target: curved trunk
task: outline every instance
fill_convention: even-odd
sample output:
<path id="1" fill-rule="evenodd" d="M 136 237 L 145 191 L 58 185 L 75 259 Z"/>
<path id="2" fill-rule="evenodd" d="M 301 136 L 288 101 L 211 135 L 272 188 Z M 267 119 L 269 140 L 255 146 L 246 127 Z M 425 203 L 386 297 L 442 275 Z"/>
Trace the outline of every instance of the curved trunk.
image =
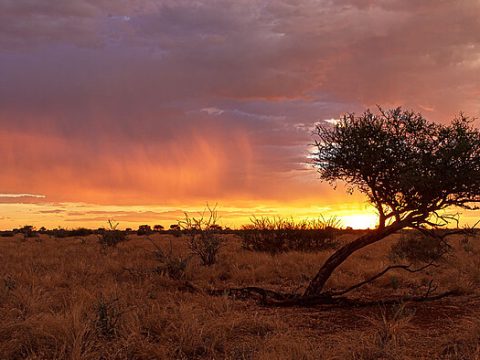
<path id="1" fill-rule="evenodd" d="M 379 241 L 409 225 L 410 221 L 402 220 L 404 221 L 397 222 L 385 227 L 381 228 L 362 236 L 355 240 L 345 245 L 339 249 L 327 259 L 314 278 L 310 282 L 306 290 L 303 295 L 305 297 L 316 296 L 320 295 L 325 284 L 335 269 L 340 265 L 351 255 L 356 251 L 364 247 Z"/>

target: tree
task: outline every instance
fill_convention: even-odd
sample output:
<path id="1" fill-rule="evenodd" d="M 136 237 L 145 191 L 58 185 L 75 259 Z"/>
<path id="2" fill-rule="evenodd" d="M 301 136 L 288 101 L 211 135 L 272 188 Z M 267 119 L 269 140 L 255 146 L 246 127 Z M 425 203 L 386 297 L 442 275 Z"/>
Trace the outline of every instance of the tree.
<path id="1" fill-rule="evenodd" d="M 152 229 L 151 229 L 150 225 L 140 225 L 137 231 L 137 235 L 148 235 L 152 233 Z"/>
<path id="2" fill-rule="evenodd" d="M 368 110 L 360 116 L 353 114 L 344 115 L 334 126 L 320 125 L 316 128 L 316 149 L 313 160 L 321 179 L 334 185 L 338 181 L 346 182 L 349 192 L 357 190 L 365 194 L 378 213 L 378 225 L 376 229 L 343 246 L 328 258 L 307 287 L 303 297 L 312 297 L 324 294 L 324 287 L 334 270 L 356 251 L 381 240 L 403 228 L 413 228 L 435 237 L 434 230 L 451 222 L 453 218 L 442 211 L 450 207 L 477 209 L 475 204 L 480 202 L 480 131 L 472 126 L 471 121 L 462 114 L 448 125 L 429 122 L 420 114 L 398 108 L 385 111 L 380 108 L 377 114 Z"/>
<path id="3" fill-rule="evenodd" d="M 153 227 L 154 231 L 155 231 L 159 232 L 164 230 L 164 227 L 161 225 L 154 225 L 154 229 Z"/>

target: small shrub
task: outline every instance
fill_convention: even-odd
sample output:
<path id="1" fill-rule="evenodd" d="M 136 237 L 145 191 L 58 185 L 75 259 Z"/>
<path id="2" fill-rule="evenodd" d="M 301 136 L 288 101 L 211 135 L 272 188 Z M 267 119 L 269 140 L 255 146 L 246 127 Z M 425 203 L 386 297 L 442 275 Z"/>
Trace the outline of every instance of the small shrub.
<path id="1" fill-rule="evenodd" d="M 11 276 L 9 275 L 5 277 L 4 278 L 4 288 L 9 291 L 13 290 L 17 287 L 15 279 Z"/>
<path id="2" fill-rule="evenodd" d="M 202 265 L 209 266 L 216 263 L 218 254 L 224 241 L 224 236 L 218 233 L 223 230 L 220 226 L 216 224 L 217 218 L 217 211 L 213 208 L 208 208 L 209 215 L 206 218 L 205 210 L 199 218 L 191 218 L 185 213 L 185 219 L 179 222 L 179 225 L 184 233 L 189 238 L 189 246 L 192 254 L 199 256 L 201 261 Z"/>
<path id="3" fill-rule="evenodd" d="M 398 289 L 400 284 L 399 283 L 399 278 L 396 276 L 391 276 L 390 279 L 390 284 L 392 288 L 392 289 L 396 290 Z"/>
<path id="4" fill-rule="evenodd" d="M 402 236 L 391 248 L 389 256 L 392 261 L 402 260 L 406 260 L 412 263 L 424 262 L 428 263 L 440 260 L 444 255 L 450 251 L 450 245 L 445 240 L 420 234 L 407 233 Z"/>
<path id="5" fill-rule="evenodd" d="M 19 229 L 17 231 L 23 235 L 25 239 L 28 238 L 38 237 L 38 233 L 36 231 L 35 227 L 30 225 L 26 225 Z"/>
<path id="6" fill-rule="evenodd" d="M 112 339 L 118 336 L 118 324 L 121 314 L 118 307 L 118 299 L 107 301 L 102 297 L 97 301 L 95 308 L 96 315 L 95 324 L 95 328 L 100 336 L 108 339 Z"/>
<path id="7" fill-rule="evenodd" d="M 180 237 L 182 232 L 181 233 L 181 228 L 179 224 L 171 224 L 169 228 L 168 233 L 174 236 L 175 237 Z"/>
<path id="8" fill-rule="evenodd" d="M 149 235 L 153 233 L 152 229 L 151 229 L 150 225 L 140 225 L 137 231 L 137 235 L 141 236 L 144 235 Z"/>
<path id="9" fill-rule="evenodd" d="M 65 238 L 69 236 L 69 231 L 65 229 L 61 228 L 57 228 L 49 231 L 48 234 L 53 236 L 56 238 Z"/>
<path id="10" fill-rule="evenodd" d="M 109 247 L 114 247 L 119 243 L 126 240 L 126 233 L 122 231 L 117 229 L 119 223 L 114 224 L 111 220 L 108 220 L 109 228 L 109 229 L 102 232 L 99 236 L 99 241 L 100 243 L 104 248 Z"/>
<path id="11" fill-rule="evenodd" d="M 68 236 L 77 237 L 83 237 L 88 236 L 93 234 L 93 231 L 89 229 L 83 228 L 78 228 L 76 229 L 75 229 L 68 231 Z"/>
<path id="12" fill-rule="evenodd" d="M 405 308 L 404 304 L 398 304 L 389 311 L 385 308 L 381 310 L 380 315 L 368 317 L 365 318 L 370 324 L 372 329 L 374 330 L 370 343 L 367 347 L 369 355 L 373 358 L 387 358 L 384 356 L 396 354 L 399 357 L 393 356 L 391 358 L 401 358 L 398 355 L 402 354 L 405 346 L 408 342 L 408 332 L 411 328 L 411 321 L 414 315 L 414 312 L 408 311 Z"/>
<path id="13" fill-rule="evenodd" d="M 289 251 L 320 251 L 336 247 L 336 233 L 337 229 L 333 226 L 338 226 L 339 222 L 333 218 L 325 220 L 321 218 L 317 220 L 309 221 L 304 221 L 296 223 L 292 220 L 287 220 L 280 218 L 257 218 L 253 217 L 251 225 L 246 226 L 238 233 L 242 239 L 242 246 L 246 249 L 256 251 L 263 251 L 271 253 L 277 253 Z"/>
<path id="14" fill-rule="evenodd" d="M 470 240 L 470 237 L 466 236 L 460 240 L 460 244 L 463 250 L 468 253 L 474 253 L 474 249 L 473 245 Z"/>
<path id="15" fill-rule="evenodd" d="M 160 225 L 154 225 L 153 231 L 154 230 L 156 232 L 162 232 L 164 230 L 164 226 Z"/>
<path id="16" fill-rule="evenodd" d="M 158 246 L 151 240 L 154 245 L 155 245 L 156 249 L 154 253 L 156 260 L 161 264 L 156 268 L 156 272 L 169 277 L 175 280 L 180 280 L 185 278 L 185 272 L 188 264 L 192 256 L 184 257 L 173 254 L 173 247 L 170 241 L 170 247 L 168 253 Z"/>

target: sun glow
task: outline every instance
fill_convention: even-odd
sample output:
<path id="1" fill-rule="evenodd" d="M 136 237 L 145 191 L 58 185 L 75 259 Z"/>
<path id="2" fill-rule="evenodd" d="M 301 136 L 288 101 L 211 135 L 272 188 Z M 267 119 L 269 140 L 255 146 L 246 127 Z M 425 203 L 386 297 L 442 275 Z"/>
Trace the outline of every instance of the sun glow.
<path id="1" fill-rule="evenodd" d="M 350 215 L 340 216 L 342 223 L 345 227 L 350 227 L 354 229 L 365 229 L 369 228 L 372 229 L 376 227 L 378 220 L 377 215 L 369 213 L 363 214 L 354 214 Z"/>

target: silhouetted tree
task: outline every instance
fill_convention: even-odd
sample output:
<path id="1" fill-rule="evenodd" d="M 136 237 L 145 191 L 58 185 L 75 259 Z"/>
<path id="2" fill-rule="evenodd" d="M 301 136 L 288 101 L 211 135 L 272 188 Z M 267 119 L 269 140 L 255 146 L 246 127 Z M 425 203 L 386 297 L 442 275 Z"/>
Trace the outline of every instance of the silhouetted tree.
<path id="1" fill-rule="evenodd" d="M 152 229 L 151 229 L 150 225 L 140 225 L 137 231 L 137 235 L 148 235 L 152 233 Z"/>
<path id="2" fill-rule="evenodd" d="M 209 224 L 208 230 L 219 232 L 221 232 L 223 229 L 221 225 L 215 224 L 211 224 L 210 226 Z"/>
<path id="3" fill-rule="evenodd" d="M 154 228 L 152 228 L 156 231 L 163 231 L 164 229 L 165 228 L 161 225 L 154 225 Z"/>
<path id="4" fill-rule="evenodd" d="M 34 237 L 38 236 L 38 235 L 34 226 L 30 225 L 26 225 L 24 226 L 18 230 L 25 238 Z"/>
<path id="5" fill-rule="evenodd" d="M 358 190 L 367 196 L 370 203 L 374 205 L 378 213 L 378 228 L 343 246 L 327 259 L 305 291 L 304 297 L 323 295 L 325 284 L 335 269 L 357 250 L 379 241 L 403 228 L 414 228 L 433 235 L 426 227 L 438 228 L 452 222 L 452 217 L 445 214 L 442 210 L 452 206 L 467 209 L 476 209 L 475 203 L 480 202 L 480 131 L 472 127 L 471 121 L 462 114 L 448 125 L 439 124 L 428 121 L 420 114 L 398 108 L 386 111 L 379 108 L 379 113 L 373 113 L 368 110 L 360 116 L 349 114 L 343 116 L 335 126 L 317 125 L 316 151 L 313 155 L 313 160 L 322 180 L 334 184 L 338 181 L 346 182 L 349 191 Z"/>

